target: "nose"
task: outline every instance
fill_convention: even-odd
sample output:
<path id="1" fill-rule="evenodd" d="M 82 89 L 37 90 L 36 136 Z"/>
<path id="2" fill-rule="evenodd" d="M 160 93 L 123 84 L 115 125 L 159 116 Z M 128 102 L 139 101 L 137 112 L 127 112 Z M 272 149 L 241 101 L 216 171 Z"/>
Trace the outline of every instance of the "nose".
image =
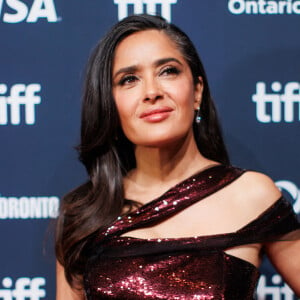
<path id="1" fill-rule="evenodd" d="M 144 101 L 156 101 L 162 98 L 163 96 L 162 90 L 160 85 L 156 78 L 148 78 L 145 80 L 144 87 L 145 91 L 144 96 Z"/>

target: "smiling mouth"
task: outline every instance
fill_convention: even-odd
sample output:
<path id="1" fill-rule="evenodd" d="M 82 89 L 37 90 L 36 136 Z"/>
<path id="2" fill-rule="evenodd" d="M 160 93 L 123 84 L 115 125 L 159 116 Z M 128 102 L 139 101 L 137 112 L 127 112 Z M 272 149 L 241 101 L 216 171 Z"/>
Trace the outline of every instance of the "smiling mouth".
<path id="1" fill-rule="evenodd" d="M 169 107 L 163 107 L 159 108 L 148 110 L 142 113 L 140 116 L 141 119 L 153 116 L 160 115 L 168 114 L 173 111 L 173 109 Z"/>
<path id="2" fill-rule="evenodd" d="M 169 107 L 160 107 L 158 108 L 150 109 L 143 112 L 140 116 L 141 119 L 146 122 L 151 123 L 157 123 L 163 121 L 168 118 L 173 111 L 173 109 Z"/>

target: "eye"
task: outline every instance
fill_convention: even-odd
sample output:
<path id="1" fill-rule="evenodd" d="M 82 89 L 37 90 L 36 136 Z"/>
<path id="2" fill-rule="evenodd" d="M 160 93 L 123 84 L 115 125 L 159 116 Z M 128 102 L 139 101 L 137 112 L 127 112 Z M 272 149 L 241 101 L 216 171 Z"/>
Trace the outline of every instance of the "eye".
<path id="1" fill-rule="evenodd" d="M 165 68 L 161 71 L 160 75 L 166 76 L 171 75 L 177 75 L 181 72 L 180 71 L 177 67 L 171 66 L 169 66 Z"/>
<path id="2" fill-rule="evenodd" d="M 135 82 L 138 78 L 134 75 L 127 75 L 125 76 L 120 80 L 118 84 L 122 86 L 130 84 Z"/>

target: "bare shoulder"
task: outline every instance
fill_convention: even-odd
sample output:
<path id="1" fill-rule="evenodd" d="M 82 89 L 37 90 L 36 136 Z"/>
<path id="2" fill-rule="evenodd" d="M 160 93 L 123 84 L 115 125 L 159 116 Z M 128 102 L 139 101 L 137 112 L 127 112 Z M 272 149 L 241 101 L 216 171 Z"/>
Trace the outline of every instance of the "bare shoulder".
<path id="1" fill-rule="evenodd" d="M 281 194 L 280 190 L 276 186 L 273 180 L 268 176 L 262 173 L 251 171 L 247 171 L 237 180 L 235 188 L 235 192 L 238 197 L 236 199 L 241 202 L 243 206 L 253 212 L 259 213 L 271 206 L 280 198 Z"/>
<path id="2" fill-rule="evenodd" d="M 252 192 L 257 194 L 260 195 L 266 196 L 268 195 L 272 197 L 273 196 L 277 197 L 281 194 L 279 190 L 276 186 L 273 180 L 268 176 L 262 173 L 258 172 L 250 171 L 246 171 L 240 178 L 240 183 L 248 192 Z"/>

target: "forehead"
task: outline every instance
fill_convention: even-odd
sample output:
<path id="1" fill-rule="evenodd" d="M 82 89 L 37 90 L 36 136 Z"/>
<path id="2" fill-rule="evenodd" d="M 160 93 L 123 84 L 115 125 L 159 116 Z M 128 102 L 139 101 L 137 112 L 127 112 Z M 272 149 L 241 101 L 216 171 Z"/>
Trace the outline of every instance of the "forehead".
<path id="1" fill-rule="evenodd" d="M 137 64 L 151 60 L 159 59 L 163 57 L 175 57 L 180 60 L 184 61 L 183 55 L 178 48 L 174 41 L 172 41 L 168 35 L 162 31 L 154 30 L 146 30 L 140 32 L 134 33 L 122 40 L 119 44 L 116 49 L 113 63 L 114 69 L 117 67 L 127 65 Z"/>

